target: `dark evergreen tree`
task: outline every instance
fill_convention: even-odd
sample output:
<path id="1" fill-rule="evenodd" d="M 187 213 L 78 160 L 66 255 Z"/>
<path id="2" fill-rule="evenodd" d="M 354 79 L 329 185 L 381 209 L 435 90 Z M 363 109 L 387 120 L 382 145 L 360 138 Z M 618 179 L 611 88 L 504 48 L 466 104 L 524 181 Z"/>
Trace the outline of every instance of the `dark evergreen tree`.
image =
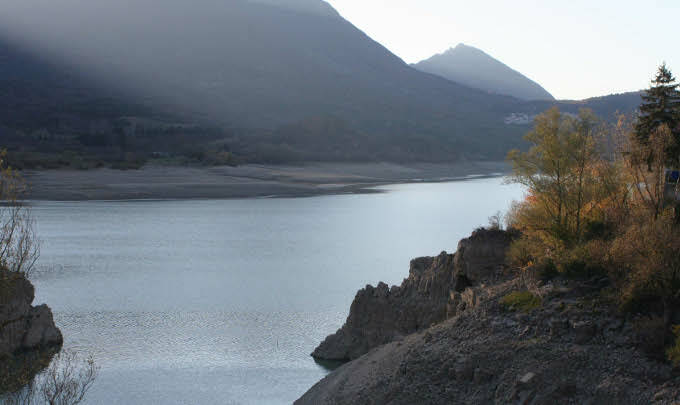
<path id="1" fill-rule="evenodd" d="M 643 102 L 640 108 L 640 114 L 636 127 L 636 133 L 638 141 L 642 143 L 646 143 L 651 135 L 660 125 L 665 124 L 671 129 L 676 144 L 667 151 L 668 164 L 677 168 L 680 163 L 680 94 L 676 80 L 664 62 L 659 68 L 650 88 L 644 92 L 642 96 Z"/>

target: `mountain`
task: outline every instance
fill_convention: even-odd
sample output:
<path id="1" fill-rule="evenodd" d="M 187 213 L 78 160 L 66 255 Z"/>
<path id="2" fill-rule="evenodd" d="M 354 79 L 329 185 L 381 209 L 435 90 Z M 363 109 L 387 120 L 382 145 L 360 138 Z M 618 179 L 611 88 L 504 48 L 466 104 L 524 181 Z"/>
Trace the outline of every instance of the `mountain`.
<path id="1" fill-rule="evenodd" d="M 554 97 L 538 84 L 520 73 L 516 71 L 482 51 L 476 48 L 462 44 L 459 44 L 454 48 L 413 65 L 418 70 L 440 76 L 455 82 L 496 94 L 508 95 L 525 100 L 554 100 Z"/>
<path id="2" fill-rule="evenodd" d="M 526 102 L 513 97 L 488 93 L 413 68 L 341 17 L 326 1 L 314 0 L 165 0 L 161 7 L 156 0 L 102 0 L 97 2 L 26 0 L 8 0 L 0 14 L 0 92 L 4 109 L 0 112 L 0 133 L 4 143 L 12 139 L 10 149 L 39 154 L 32 157 L 33 165 L 43 160 L 45 154 L 59 155 L 55 165 L 95 155 L 97 162 L 126 159 L 140 162 L 147 156 L 186 156 L 203 161 L 224 162 L 223 156 L 234 154 L 241 161 L 285 162 L 310 160 L 415 161 L 448 161 L 458 159 L 502 159 L 510 148 L 522 146 L 521 136 L 528 130 L 532 118 L 551 102 Z"/>
<path id="3" fill-rule="evenodd" d="M 183 156 L 202 149 L 202 144 L 223 138 L 230 132 L 181 123 L 176 117 L 146 105 L 125 93 L 87 78 L 79 71 L 50 61 L 0 37 L 0 149 L 9 149 L 9 165 L 18 168 L 52 168 L 69 167 L 81 169 L 111 165 L 120 168 L 137 167 L 156 151 L 161 150 Z M 141 130 L 135 135 L 136 128 Z"/>
<path id="4" fill-rule="evenodd" d="M 352 143 L 333 153 L 339 158 L 351 158 L 356 150 L 364 153 L 369 147 L 375 159 L 406 158 L 427 159 L 436 153 L 437 159 L 495 157 L 502 157 L 507 148 L 517 144 L 520 131 L 505 124 L 503 117 L 521 108 L 518 100 L 479 91 L 414 69 L 338 15 L 328 4 L 320 0 L 236 0 L 164 1 L 161 8 L 156 0 L 83 2 L 78 0 L 64 0 L 57 3 L 38 0 L 12 0 L 0 16 L 0 34 L 7 40 L 103 86 L 107 86 L 155 108 L 182 116 L 186 120 L 270 131 L 312 120 L 341 120 L 352 136 Z"/>
<path id="5" fill-rule="evenodd" d="M 608 120 L 613 120 L 613 116 L 617 114 L 623 114 L 632 115 L 636 113 L 641 103 L 641 99 L 642 91 L 621 93 L 604 96 L 589 98 L 584 100 L 562 101 L 559 103 L 560 109 L 566 112 L 573 112 L 580 108 L 588 108 L 594 111 L 601 117 Z"/>
<path id="6" fill-rule="evenodd" d="M 315 14 L 328 17 L 339 17 L 339 13 L 334 8 L 324 1 L 314 0 L 250 0 L 251 2 L 256 3 L 266 4 L 300 12 Z"/>

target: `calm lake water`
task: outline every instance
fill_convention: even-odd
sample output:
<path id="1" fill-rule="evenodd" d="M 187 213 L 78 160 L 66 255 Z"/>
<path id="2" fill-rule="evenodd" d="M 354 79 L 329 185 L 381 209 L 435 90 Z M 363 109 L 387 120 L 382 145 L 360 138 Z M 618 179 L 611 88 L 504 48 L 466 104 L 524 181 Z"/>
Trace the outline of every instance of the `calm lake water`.
<path id="1" fill-rule="evenodd" d="M 448 183 L 385 186 L 386 193 L 290 199 L 37 203 L 34 208 L 43 245 L 39 269 L 33 278 L 37 288 L 36 303 L 49 303 L 64 335 L 66 347 L 93 354 L 101 368 L 100 376 L 88 397 L 88 404 L 289 404 L 328 373 L 308 356 L 319 342 L 342 325 L 357 290 L 369 283 L 399 284 L 408 274 L 410 258 L 455 250 L 458 240 L 486 222 L 488 217 L 523 196 L 519 186 L 506 186 L 497 178 Z"/>

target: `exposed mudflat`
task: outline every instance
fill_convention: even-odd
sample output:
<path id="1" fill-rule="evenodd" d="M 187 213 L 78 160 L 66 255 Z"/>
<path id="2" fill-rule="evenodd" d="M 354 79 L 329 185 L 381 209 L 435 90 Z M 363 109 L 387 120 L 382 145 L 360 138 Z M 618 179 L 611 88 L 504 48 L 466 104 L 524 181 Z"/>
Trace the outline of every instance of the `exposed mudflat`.
<path id="1" fill-rule="evenodd" d="M 25 175 L 30 185 L 28 199 L 66 201 L 93 200 L 170 199 L 205 199 L 263 197 L 297 197 L 332 194 L 371 192 L 373 186 L 396 183 L 450 181 L 476 176 L 490 176 L 508 173 L 508 165 L 504 162 L 465 162 L 452 164 L 417 163 L 401 165 L 389 163 L 312 163 L 297 165 L 245 165 L 237 167 L 188 167 L 149 165 L 139 170 L 124 171 L 108 169 L 27 171 Z"/>

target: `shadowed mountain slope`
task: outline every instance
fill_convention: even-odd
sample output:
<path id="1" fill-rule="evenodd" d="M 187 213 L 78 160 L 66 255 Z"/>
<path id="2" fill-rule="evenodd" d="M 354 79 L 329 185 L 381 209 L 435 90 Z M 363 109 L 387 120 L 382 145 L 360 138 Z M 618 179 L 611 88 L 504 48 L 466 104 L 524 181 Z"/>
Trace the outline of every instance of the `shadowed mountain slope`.
<path id="1" fill-rule="evenodd" d="M 167 0 L 161 5 L 153 0 L 84 2 L 80 1 L 10 0 L 0 16 L 0 90 L 4 110 L 0 115 L 0 130 L 31 150 L 42 143 L 42 130 L 49 131 L 51 150 L 74 150 L 89 154 L 92 145 L 109 149 L 122 158 L 135 151 L 142 158 L 150 153 L 203 155 L 207 152 L 234 153 L 247 161 L 279 162 L 308 160 L 417 161 L 441 161 L 503 158 L 509 148 L 522 146 L 521 135 L 528 130 L 533 116 L 548 107 L 550 102 L 525 102 L 512 97 L 491 94 L 416 70 L 342 18 L 331 6 L 320 0 L 201 0 L 190 4 L 180 0 Z M 179 146 L 205 132 L 185 125 L 149 125 L 160 117 L 168 121 L 236 129 L 225 133 L 213 132 L 184 148 Z M 177 147 L 165 148 L 171 139 Z"/>
<path id="2" fill-rule="evenodd" d="M 138 98 L 191 118 L 239 126 L 271 129 L 322 117 L 342 120 L 346 126 L 368 138 L 400 139 L 406 142 L 414 137 L 426 144 L 443 143 L 449 152 L 487 154 L 486 147 L 491 144 L 495 154 L 516 142 L 518 133 L 505 125 L 503 117 L 522 107 L 518 101 L 511 98 L 487 94 L 414 69 L 338 15 L 326 2 L 315 0 L 272 3 L 268 0 L 203 0 L 189 4 L 183 1 L 167 0 L 161 8 L 156 1 L 82 3 L 74 0 L 65 0 L 56 5 L 38 0 L 26 0 L 8 7 L 0 18 L 5 36 L 94 80 L 128 92 Z M 34 12 L 38 2 L 44 12 Z"/>

